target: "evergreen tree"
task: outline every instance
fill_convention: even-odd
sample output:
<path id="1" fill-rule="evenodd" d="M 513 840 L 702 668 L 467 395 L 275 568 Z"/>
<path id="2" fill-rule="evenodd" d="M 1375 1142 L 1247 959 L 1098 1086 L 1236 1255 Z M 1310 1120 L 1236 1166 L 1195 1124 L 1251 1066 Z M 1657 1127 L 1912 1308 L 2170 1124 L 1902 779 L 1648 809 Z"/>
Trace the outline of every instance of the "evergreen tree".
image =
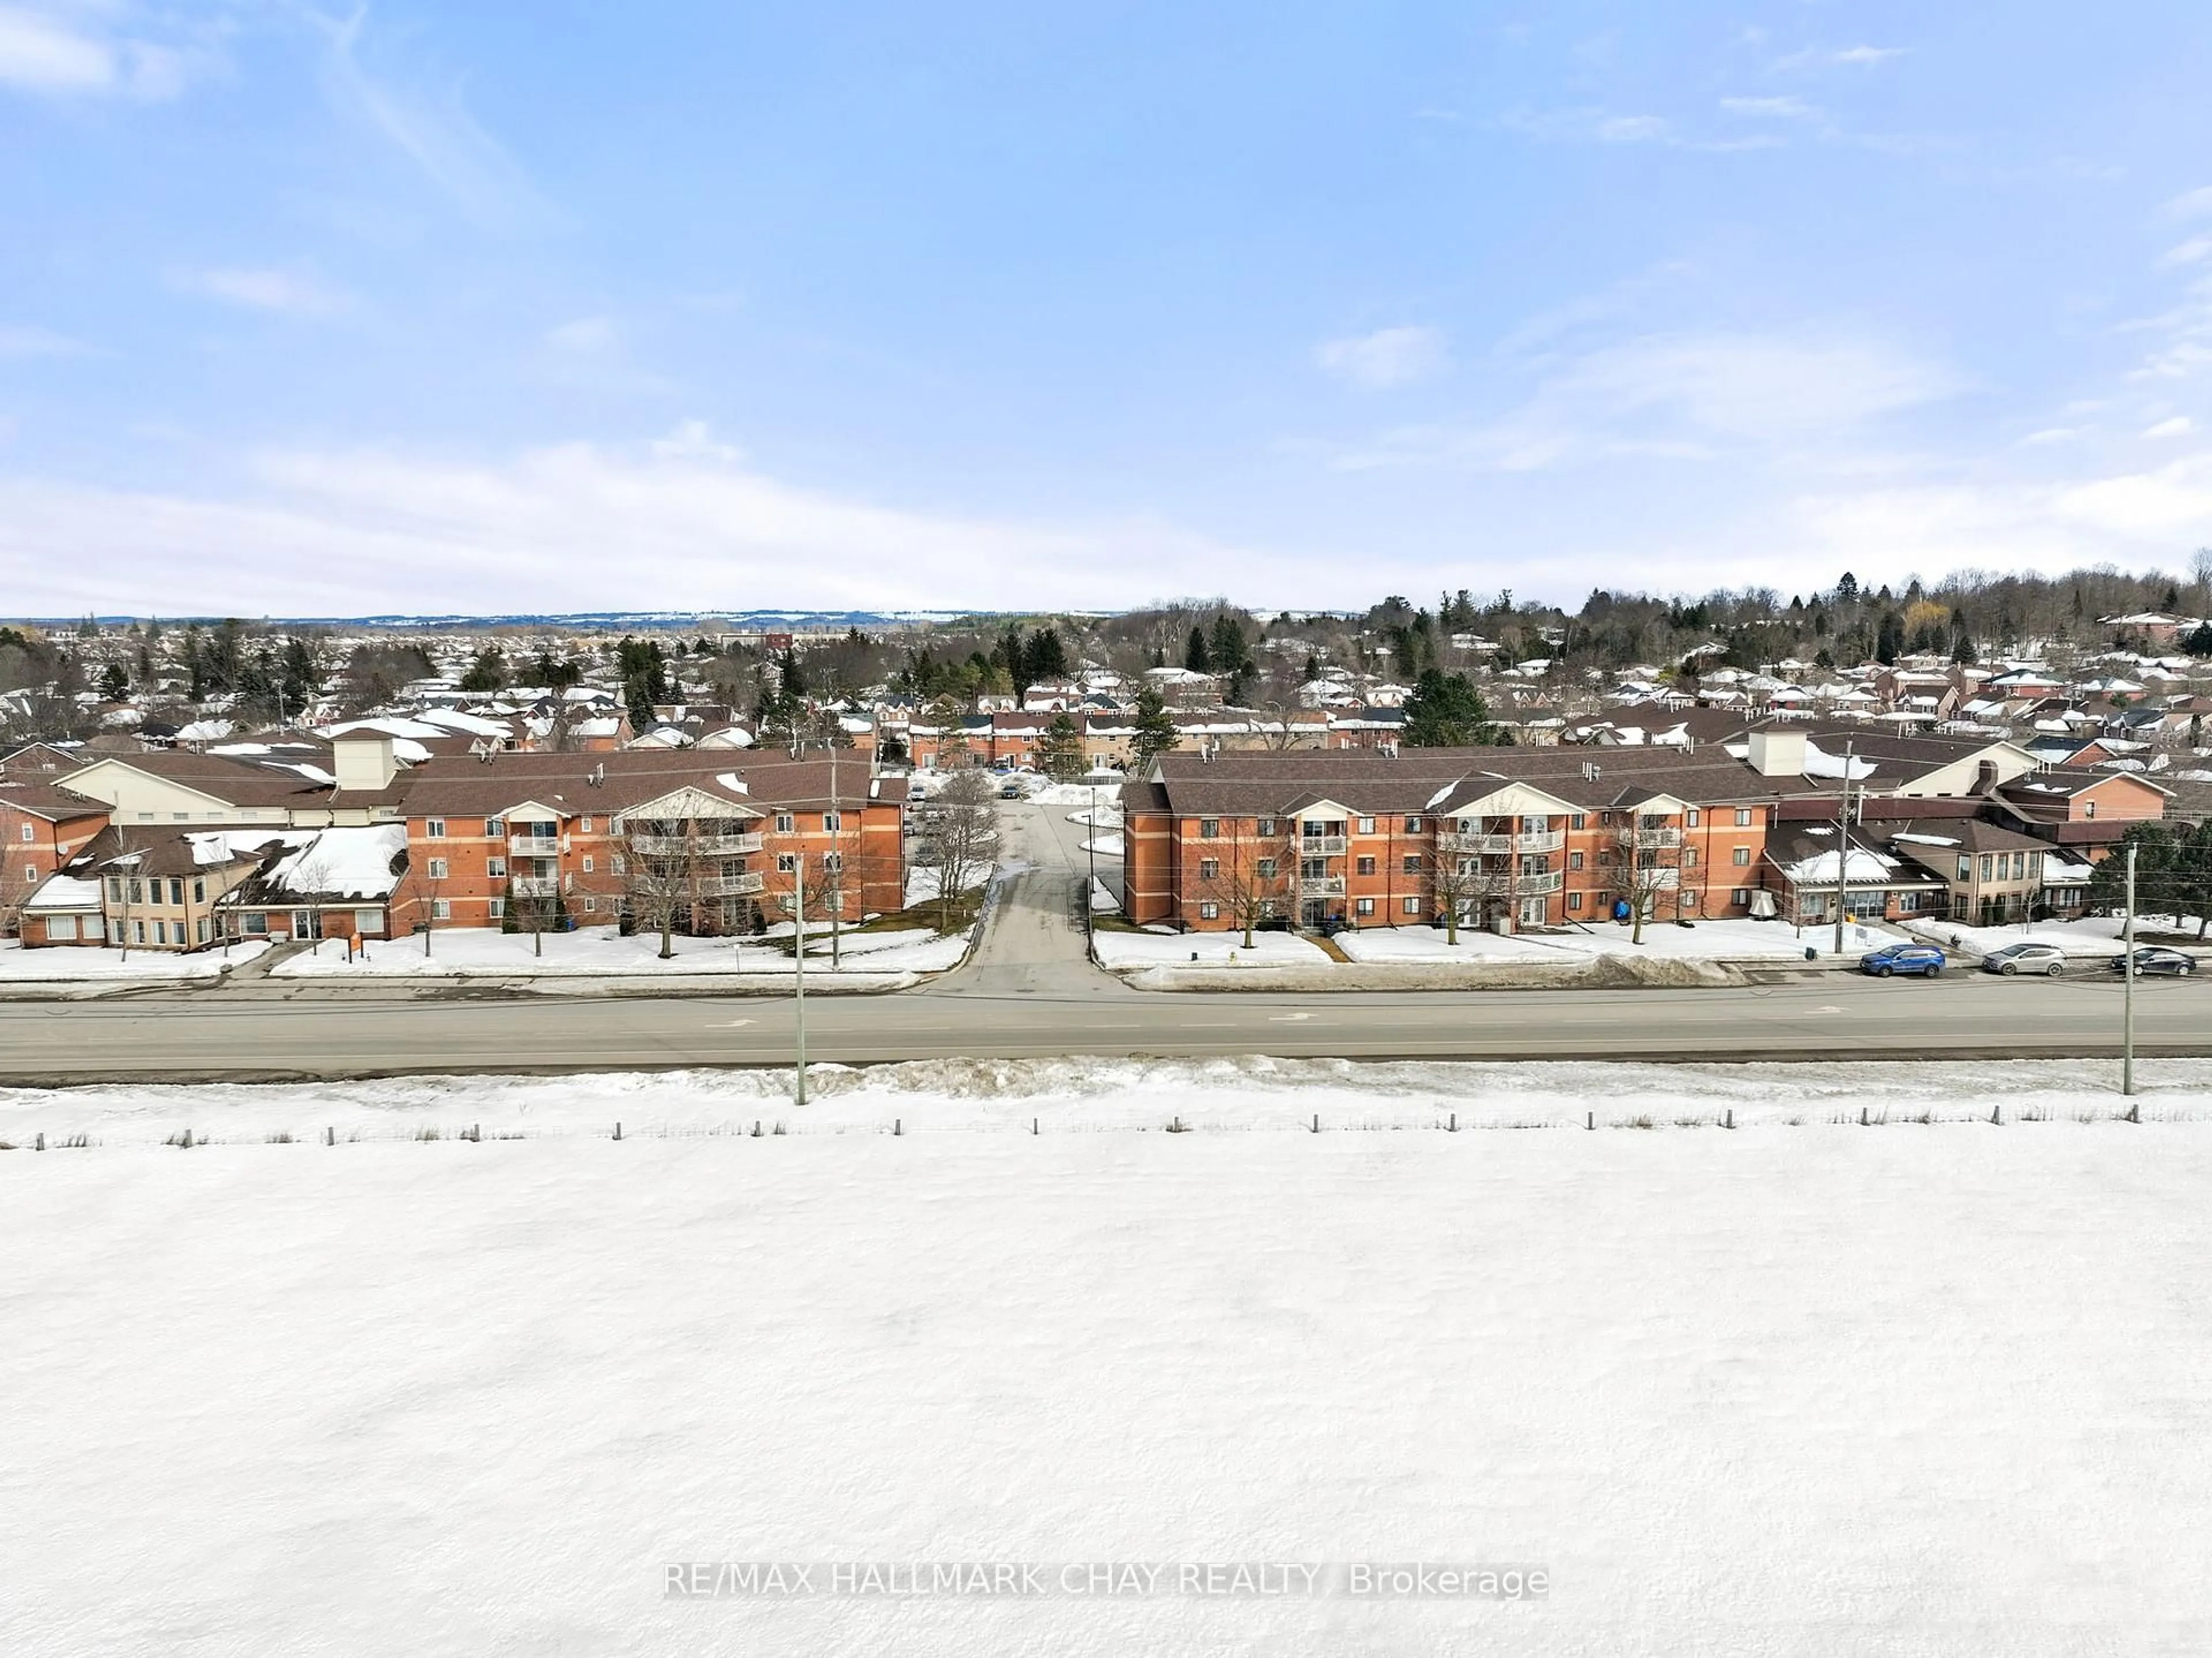
<path id="1" fill-rule="evenodd" d="M 103 671 L 100 683 L 100 695 L 106 701 L 121 701 L 129 695 L 129 680 L 127 672 L 121 663 L 111 662 Z"/>
<path id="2" fill-rule="evenodd" d="M 475 693 L 487 693 L 499 690 L 506 685 L 507 678 L 507 669 L 503 651 L 494 644 L 477 653 L 468 669 L 458 682 L 459 690 Z"/>
<path id="3" fill-rule="evenodd" d="M 1148 772 L 1155 758 L 1178 747 L 1181 736 L 1156 685 L 1148 682 L 1140 688 L 1136 696 L 1136 713 L 1130 747 L 1134 770 L 1140 776 Z"/>
<path id="4" fill-rule="evenodd" d="M 1027 683 L 1065 678 L 1069 670 L 1064 646 L 1056 629 L 1048 624 L 1030 636 L 1024 651 Z"/>
<path id="5" fill-rule="evenodd" d="M 1212 671 L 1206 633 L 1202 628 L 1194 625 L 1190 630 L 1184 664 L 1186 670 L 1192 672 L 1205 673 Z"/>
<path id="6" fill-rule="evenodd" d="M 1056 781 L 1067 781 L 1081 775 L 1085 767 L 1081 731 L 1073 716 L 1064 711 L 1056 714 L 1046 726 L 1037 750 L 1039 768 Z"/>
<path id="7" fill-rule="evenodd" d="M 1404 708 L 1403 742 L 1407 746 L 1431 747 L 1508 744 L 1510 738 L 1492 724 L 1480 694 L 1465 675 L 1431 668 L 1423 671 Z"/>

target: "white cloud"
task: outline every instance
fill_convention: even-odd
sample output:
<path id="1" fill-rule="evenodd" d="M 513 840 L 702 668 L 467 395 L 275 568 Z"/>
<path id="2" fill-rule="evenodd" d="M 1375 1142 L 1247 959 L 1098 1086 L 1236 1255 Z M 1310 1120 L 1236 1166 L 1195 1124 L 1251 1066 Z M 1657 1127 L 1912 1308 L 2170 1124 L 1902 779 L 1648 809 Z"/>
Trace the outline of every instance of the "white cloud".
<path id="1" fill-rule="evenodd" d="M 2193 430 L 2193 423 L 2189 416 L 2177 416 L 2157 422 L 2144 430 L 2140 435 L 2148 439 L 2163 439 L 2185 436 Z"/>
<path id="2" fill-rule="evenodd" d="M 1663 118 L 1649 115 L 1611 116 L 1600 119 L 1593 129 L 1593 136 L 1602 143 L 1649 143 L 1665 142 L 1673 136 L 1673 125 Z"/>
<path id="3" fill-rule="evenodd" d="M 164 44 L 120 31 L 103 32 L 101 25 L 118 22 L 120 14 L 103 6 L 32 8 L 0 3 L 0 86 L 57 96 L 113 95 L 149 100 L 172 97 L 180 91 L 207 54 L 191 46 Z"/>
<path id="4" fill-rule="evenodd" d="M 1796 70 L 1826 66 L 1870 67 L 1905 56 L 1906 49 L 1861 45 L 1843 49 L 1808 48 L 1776 60 L 1773 68 L 1783 70 Z"/>
<path id="5" fill-rule="evenodd" d="M 62 334 L 41 328 L 0 325 L 0 358 L 82 355 L 86 348 L 80 343 Z"/>
<path id="6" fill-rule="evenodd" d="M 1323 371 L 1350 384 L 1369 390 L 1391 389 L 1433 379 L 1448 372 L 1451 364 L 1446 340 L 1439 331 L 1422 326 L 1397 326 L 1323 343 L 1315 348 L 1314 360 Z"/>
<path id="7" fill-rule="evenodd" d="M 619 330 L 614 319 L 605 316 L 585 316 L 568 320 L 548 330 L 544 343 L 554 350 L 568 355 L 586 355 L 606 353 L 615 349 L 620 343 Z"/>
<path id="8" fill-rule="evenodd" d="M 2172 198 L 2164 204 L 2162 210 L 2170 218 L 2185 221 L 2212 216 L 2212 186 L 2203 186 L 2185 192 Z"/>
<path id="9" fill-rule="evenodd" d="M 1815 119 L 1821 112 L 1796 96 L 1763 96 L 1759 97 L 1724 97 L 1719 100 L 1720 107 L 1727 112 L 1745 117 L 1794 119 Z"/>
<path id="10" fill-rule="evenodd" d="M 2029 434 L 2020 440 L 2023 446 L 2041 446 L 2069 441 L 2081 436 L 2088 428 L 2077 427 L 2045 428 Z"/>
<path id="11" fill-rule="evenodd" d="M 1747 446 L 1806 445 L 1839 439 L 1880 416 L 1954 395 L 1964 386 L 1949 369 L 1871 341 L 1708 333 L 1649 336 L 1603 346 L 1554 367 L 1520 408 L 1499 421 L 1475 427 L 1402 428 L 1336 459 L 1340 467 L 1455 463 L 1522 472 L 1608 454 L 1700 459 Z"/>
<path id="12" fill-rule="evenodd" d="M 271 267 L 258 268 L 233 267 L 214 269 L 194 273 L 184 280 L 186 287 L 230 304 L 250 309 L 307 319 L 329 318 L 346 310 L 351 303 L 348 296 L 301 271 Z"/>
<path id="13" fill-rule="evenodd" d="M 2212 255 L 2212 237 L 2199 236 L 2191 239 L 2167 251 L 2155 263 L 2155 268 L 2161 270 L 2176 269 L 2202 262 L 2209 255 Z"/>
<path id="14" fill-rule="evenodd" d="M 31 613 L 75 614 L 86 608 L 314 615 L 514 609 L 594 609 L 628 604 L 715 610 L 763 604 L 950 608 L 1007 603 L 1091 606 L 1185 592 L 1194 583 L 1352 593 L 1340 561 L 1229 543 L 1145 517 L 1066 525 L 885 506 L 786 483 L 746 466 L 736 450 L 691 424 L 641 451 L 574 443 L 475 462 L 382 451 L 282 451 L 257 457 L 244 486 L 232 492 L 104 489 L 21 476 L 0 477 L 0 568 L 9 570 L 11 602 Z"/>
<path id="15" fill-rule="evenodd" d="M 2110 535 L 2143 543 L 2164 544 L 2168 554 L 2177 544 L 2197 544 L 2212 538 L 2212 456 L 2198 455 L 2177 460 L 2153 471 L 2116 477 L 2059 490 L 2054 507 L 2063 518 Z"/>

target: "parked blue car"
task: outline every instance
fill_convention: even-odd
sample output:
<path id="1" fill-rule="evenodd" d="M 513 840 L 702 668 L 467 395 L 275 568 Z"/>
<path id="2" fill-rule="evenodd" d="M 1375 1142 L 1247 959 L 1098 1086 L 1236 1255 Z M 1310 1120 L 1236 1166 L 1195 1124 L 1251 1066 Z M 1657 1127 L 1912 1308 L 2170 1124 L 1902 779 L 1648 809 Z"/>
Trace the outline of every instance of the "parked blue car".
<path id="1" fill-rule="evenodd" d="M 1864 973 L 1884 977 L 1899 974 L 1918 974 L 1932 978 L 1939 976 L 1948 963 L 1944 952 L 1936 946 L 1920 944 L 1894 944 L 1869 953 L 1860 959 L 1859 966 Z"/>

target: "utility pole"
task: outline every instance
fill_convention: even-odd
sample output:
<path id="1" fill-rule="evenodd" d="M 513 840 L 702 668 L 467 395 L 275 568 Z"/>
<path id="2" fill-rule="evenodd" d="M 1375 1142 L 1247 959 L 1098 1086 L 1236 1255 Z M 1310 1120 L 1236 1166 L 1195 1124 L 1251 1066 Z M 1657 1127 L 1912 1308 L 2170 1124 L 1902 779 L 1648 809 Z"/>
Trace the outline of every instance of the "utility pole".
<path id="1" fill-rule="evenodd" d="M 1844 933 L 1847 898 L 1848 860 L 1850 847 L 1849 820 L 1852 759 L 1852 744 L 1847 740 L 1844 754 L 1838 824 L 1838 854 L 1833 954 L 1840 957 L 1844 951 Z"/>
<path id="2" fill-rule="evenodd" d="M 796 859 L 795 908 L 795 985 L 794 998 L 796 1060 L 794 1103 L 802 1108 L 806 1103 L 805 1087 L 806 1060 L 804 999 L 804 963 L 805 956 L 804 854 L 803 850 Z"/>
<path id="3" fill-rule="evenodd" d="M 842 909 L 843 877 L 842 802 L 837 787 L 838 770 L 837 745 L 839 716 L 833 711 L 830 713 L 827 742 L 830 768 L 830 819 L 838 826 L 831 834 L 831 850 L 836 860 L 834 866 L 824 871 L 833 878 L 827 882 L 831 904 L 830 915 L 832 972 L 838 970 L 841 960 L 840 921 Z"/>
<path id="4" fill-rule="evenodd" d="M 2122 1092 L 2128 1096 L 2136 1094 L 2134 1071 L 2134 992 L 2136 975 L 2136 876 L 2137 846 L 2130 842 L 2126 848 L 2126 910 L 2124 931 L 2124 968 Z"/>
<path id="5" fill-rule="evenodd" d="M 1087 940 L 1095 938 L 1093 901 L 1096 887 L 1097 841 L 1101 830 L 1097 817 L 1097 788 L 1095 782 L 1086 782 L 1090 805 L 1085 845 L 1088 860 L 1089 873 L 1083 897 L 1085 931 Z M 1126 860 L 1127 849 L 1125 841 L 1124 856 Z"/>

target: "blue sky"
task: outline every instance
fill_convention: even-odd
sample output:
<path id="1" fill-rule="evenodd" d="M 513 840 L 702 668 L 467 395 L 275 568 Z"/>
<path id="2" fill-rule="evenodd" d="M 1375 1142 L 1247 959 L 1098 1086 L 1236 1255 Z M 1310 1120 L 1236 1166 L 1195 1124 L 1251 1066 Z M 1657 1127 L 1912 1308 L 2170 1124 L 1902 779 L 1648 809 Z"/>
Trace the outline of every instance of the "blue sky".
<path id="1" fill-rule="evenodd" d="M 2200 3 L 1320 5 L 391 3 L 346 13 L 273 0 L 0 0 L 0 567 L 11 610 L 276 613 L 786 604 L 1103 606 L 1219 592 L 1255 605 L 1336 606 L 1463 586 L 1577 601 L 1591 586 L 1690 591 L 2106 562 L 2182 570 L 2212 525 L 2212 113 L 2201 90 L 2212 11 Z"/>

